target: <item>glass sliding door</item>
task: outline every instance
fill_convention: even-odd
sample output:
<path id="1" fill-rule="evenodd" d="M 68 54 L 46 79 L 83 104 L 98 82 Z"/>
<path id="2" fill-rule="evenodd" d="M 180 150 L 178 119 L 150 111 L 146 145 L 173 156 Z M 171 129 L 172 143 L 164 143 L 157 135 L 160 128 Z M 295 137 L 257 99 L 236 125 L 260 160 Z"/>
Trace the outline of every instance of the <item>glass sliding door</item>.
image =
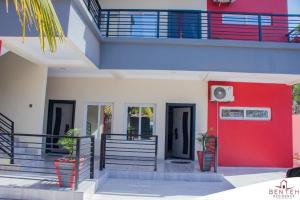
<path id="1" fill-rule="evenodd" d="M 170 11 L 168 14 L 168 38 L 189 38 L 196 39 L 201 38 L 201 13 L 197 12 L 181 11 Z"/>
<path id="2" fill-rule="evenodd" d="M 112 104 L 100 104 L 96 105 L 89 105 L 87 106 L 86 121 L 86 135 L 93 135 L 97 138 L 103 133 L 107 134 L 111 134 L 112 132 L 112 123 L 113 113 L 112 115 L 113 108 Z"/>
<path id="3" fill-rule="evenodd" d="M 98 121 L 99 123 L 99 116 L 98 112 L 99 108 L 98 105 L 88 105 L 87 108 L 87 113 L 86 130 L 86 135 L 90 136 L 91 135 L 97 135 L 99 130 Z"/>
<path id="4" fill-rule="evenodd" d="M 157 13 L 155 12 L 136 12 L 133 14 L 131 14 L 131 25 L 130 30 L 131 36 L 138 37 L 151 37 L 149 38 L 156 37 L 157 35 Z"/>
<path id="5" fill-rule="evenodd" d="M 104 134 L 102 133 L 108 134 L 112 134 L 112 112 L 113 108 L 112 105 L 101 105 L 100 108 L 100 116 L 101 114 L 100 121 L 100 134 Z"/>
<path id="6" fill-rule="evenodd" d="M 87 105 L 86 110 L 86 120 L 85 125 L 86 135 L 94 135 L 95 137 L 95 156 L 99 157 L 101 153 L 100 146 L 102 134 L 112 134 L 113 113 L 113 104 L 101 103 L 97 104 Z"/>

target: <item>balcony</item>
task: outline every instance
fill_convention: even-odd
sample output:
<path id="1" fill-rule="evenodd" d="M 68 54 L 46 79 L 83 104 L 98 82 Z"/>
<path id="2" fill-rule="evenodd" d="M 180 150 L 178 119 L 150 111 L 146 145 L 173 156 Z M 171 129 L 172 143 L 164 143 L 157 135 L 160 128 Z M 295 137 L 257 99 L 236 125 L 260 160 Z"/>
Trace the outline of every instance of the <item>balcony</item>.
<path id="1" fill-rule="evenodd" d="M 101 61 L 98 67 L 102 69 L 127 70 L 163 70 L 198 71 L 228 72 L 251 73 L 290 74 L 300 74 L 298 67 L 300 47 L 297 43 L 300 41 L 299 27 L 300 21 L 300 15 L 293 15 L 258 13 L 224 12 L 216 12 L 196 10 L 156 10 L 134 9 L 102 9 L 97 0 L 84 0 L 85 10 L 93 21 L 94 27 L 100 35 L 101 52 L 100 53 Z"/>
<path id="2" fill-rule="evenodd" d="M 211 39 L 239 40 L 256 41 L 281 42 L 299 42 L 299 35 L 300 15 L 268 14 L 233 12 L 219 12 L 192 10 L 162 10 L 126 9 L 101 9 L 100 4 L 95 0 L 84 0 L 103 37 L 120 37 L 143 38 L 177 38 L 200 39 L 204 40 Z"/>
<path id="3" fill-rule="evenodd" d="M 162 10 L 126 9 L 102 9 L 96 0 L 84 0 L 91 14 L 103 37 L 116 37 L 139 38 L 157 38 L 200 39 L 204 40 L 211 39 L 239 40 L 252 41 L 285 42 L 299 42 L 299 36 L 298 29 L 300 22 L 300 15 L 267 14 L 232 12 L 218 12 L 194 10 Z"/>

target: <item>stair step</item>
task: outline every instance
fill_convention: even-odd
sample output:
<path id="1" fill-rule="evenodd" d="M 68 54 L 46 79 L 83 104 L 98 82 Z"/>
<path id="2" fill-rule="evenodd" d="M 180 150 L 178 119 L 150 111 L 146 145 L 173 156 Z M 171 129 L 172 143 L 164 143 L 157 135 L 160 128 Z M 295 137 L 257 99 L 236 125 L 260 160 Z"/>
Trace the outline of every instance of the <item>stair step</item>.
<path id="1" fill-rule="evenodd" d="M 224 180 L 223 176 L 221 174 L 215 173 L 210 173 L 212 172 L 206 173 L 201 172 L 197 173 L 183 173 L 167 172 L 169 173 L 163 172 L 154 172 L 138 171 L 140 172 L 127 171 L 107 170 L 108 176 L 110 178 L 120 178 L 129 179 L 150 180 L 160 180 L 175 181 L 179 181 L 200 182 L 219 182 Z"/>
<path id="2" fill-rule="evenodd" d="M 1 165 L 6 164 L 4 165 L 10 164 L 10 159 L 9 158 L 5 159 L 6 158 L 0 158 L 0 165 L 3 164 Z"/>

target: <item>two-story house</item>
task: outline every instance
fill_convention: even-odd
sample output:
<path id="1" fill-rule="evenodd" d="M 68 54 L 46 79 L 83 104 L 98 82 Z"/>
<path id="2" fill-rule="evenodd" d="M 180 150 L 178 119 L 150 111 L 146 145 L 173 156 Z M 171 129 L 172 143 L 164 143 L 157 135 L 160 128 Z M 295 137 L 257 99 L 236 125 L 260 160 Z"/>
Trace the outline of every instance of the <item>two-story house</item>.
<path id="1" fill-rule="evenodd" d="M 7 15 L 5 11 L 4 1 L 0 1 L 0 37 L 7 52 L 0 57 L 0 112 L 15 122 L 15 133 L 62 135 L 71 127 L 81 128 L 83 135 L 95 134 L 96 140 L 96 155 L 100 156 L 100 139 L 102 133 L 113 134 L 144 135 L 146 140 L 149 135 L 158 135 L 157 157 L 161 160 L 170 159 L 197 160 L 196 151 L 201 148 L 196 137 L 212 128 L 211 134 L 218 136 L 218 166 L 255 167 L 292 167 L 292 100 L 291 85 L 300 81 L 298 30 L 300 16 L 296 8 L 300 6 L 299 2 L 291 0 L 262 0 L 258 1 L 238 0 L 233 1 L 203 0 L 138 0 L 54 0 L 53 3 L 67 38 L 54 54 L 40 52 L 38 36 L 34 30 L 29 31 L 29 36 L 23 44 L 17 17 L 10 7 Z"/>

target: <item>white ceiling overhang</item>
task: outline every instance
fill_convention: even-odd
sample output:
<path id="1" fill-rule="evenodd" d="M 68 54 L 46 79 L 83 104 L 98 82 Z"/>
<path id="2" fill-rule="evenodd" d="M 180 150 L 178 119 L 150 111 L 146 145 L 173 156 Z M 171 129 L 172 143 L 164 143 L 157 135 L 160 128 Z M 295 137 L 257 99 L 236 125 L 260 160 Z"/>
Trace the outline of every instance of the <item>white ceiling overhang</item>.
<path id="1" fill-rule="evenodd" d="M 300 75 L 274 74 L 250 73 L 244 73 L 222 72 L 212 72 L 190 71 L 181 71 L 159 70 L 106 70 L 87 68 L 49 68 L 49 77 L 95 77 L 104 78 L 127 79 L 140 79 L 175 80 L 181 80 L 204 81 L 218 81 L 241 82 L 271 83 L 287 84 L 290 85 L 300 82 Z"/>
<path id="2" fill-rule="evenodd" d="M 97 68 L 89 59 L 85 57 L 79 49 L 67 38 L 65 39 L 63 43 L 58 42 L 58 47 L 56 53 L 51 53 L 48 49 L 44 52 L 41 50 L 39 38 L 35 37 L 26 37 L 24 42 L 22 37 L 1 37 L 3 44 L 4 48 L 36 64 L 46 66 L 50 68 L 52 67 L 77 68 L 75 67 L 86 68 Z"/>

